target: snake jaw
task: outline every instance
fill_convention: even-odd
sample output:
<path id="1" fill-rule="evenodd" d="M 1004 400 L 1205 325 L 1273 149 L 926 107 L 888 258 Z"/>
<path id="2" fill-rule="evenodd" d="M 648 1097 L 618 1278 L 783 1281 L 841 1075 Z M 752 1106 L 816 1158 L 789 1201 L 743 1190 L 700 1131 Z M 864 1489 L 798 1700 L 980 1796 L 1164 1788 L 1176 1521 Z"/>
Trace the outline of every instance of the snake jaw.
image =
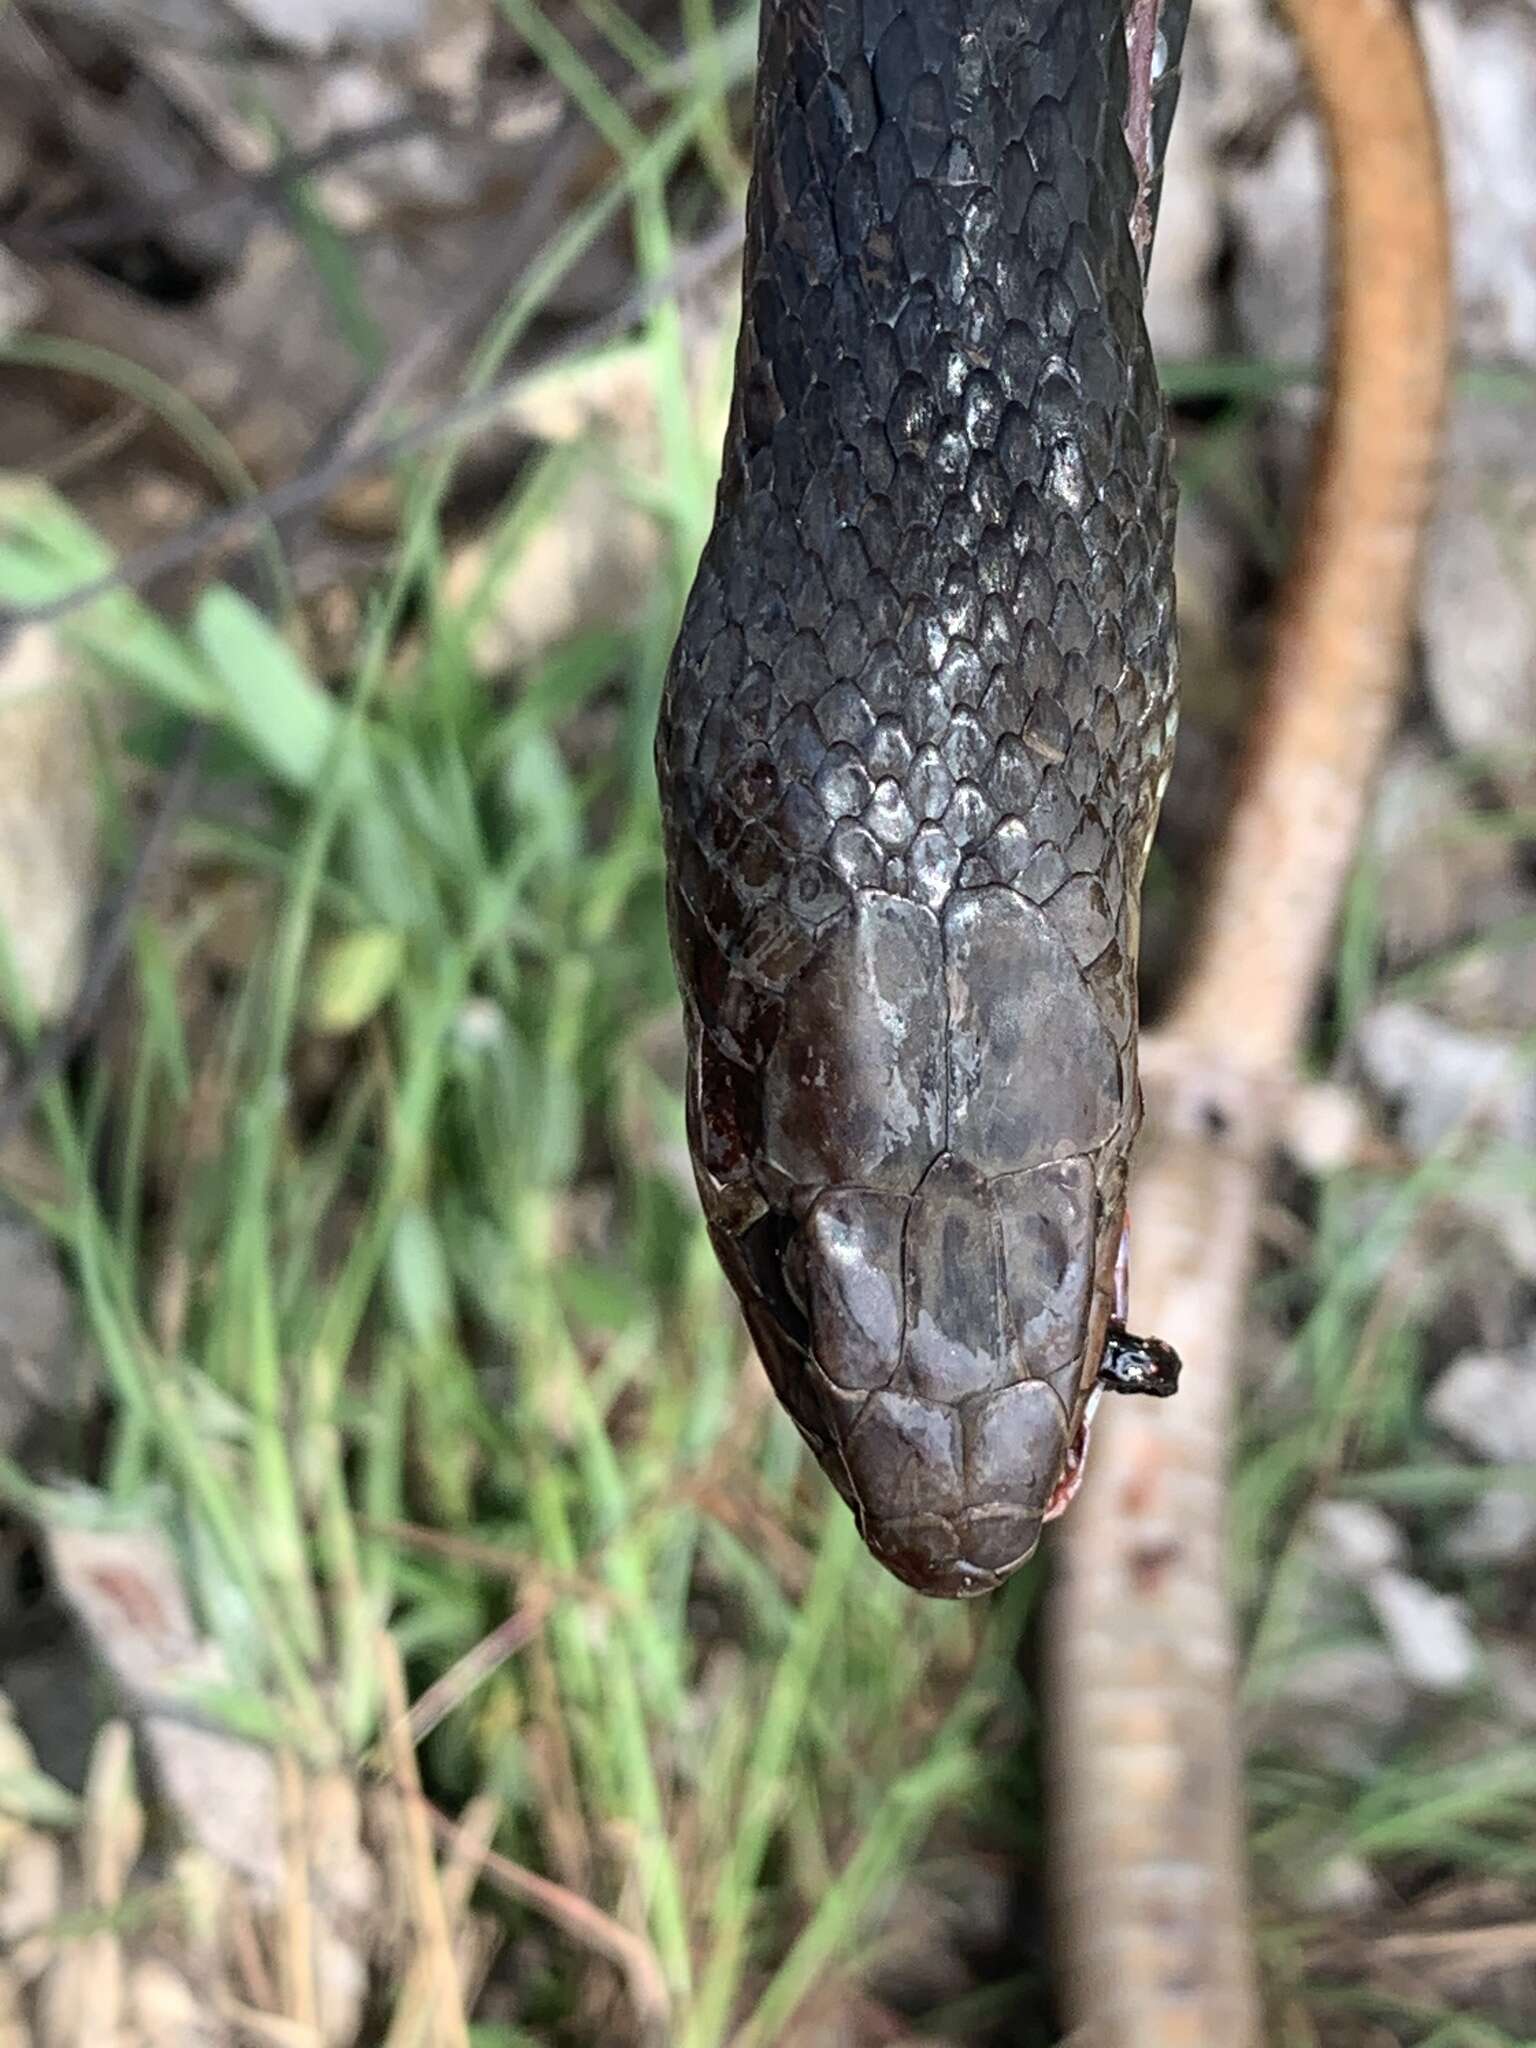
<path id="1" fill-rule="evenodd" d="M 1119 1243 L 1114 1274 L 1114 1311 L 1097 1379 L 1088 1396 L 1080 1424 L 1067 1453 L 1065 1465 L 1041 1519 L 1048 1523 L 1063 1514 L 1078 1492 L 1084 1474 L 1094 1414 L 1106 1388 L 1121 1393 L 1135 1393 L 1165 1398 L 1177 1391 L 1181 1367 L 1177 1353 L 1159 1340 L 1138 1338 L 1127 1331 L 1124 1322 L 1129 1292 L 1129 1220 L 1127 1215 Z"/>
<path id="2" fill-rule="evenodd" d="M 1095 1383 L 1090 1390 L 1082 1417 L 1067 1453 L 1064 1469 L 1052 1493 L 1042 1518 L 1043 1524 L 1058 1519 L 1073 1502 L 1082 1484 L 1091 1437 L 1091 1425 L 1104 1390 L 1103 1383 Z M 1130 1224 L 1128 1210 L 1121 1228 L 1113 1275 L 1113 1316 L 1122 1326 L 1128 1308 L 1129 1292 Z"/>
<path id="3" fill-rule="evenodd" d="M 1068 1450 L 1065 1466 L 1043 1514 L 1042 1521 L 1048 1523 L 1060 1517 L 1072 1503 L 1082 1484 L 1091 1435 L 1091 1423 L 1104 1389 L 1096 1385 L 1091 1392 L 1076 1434 Z"/>

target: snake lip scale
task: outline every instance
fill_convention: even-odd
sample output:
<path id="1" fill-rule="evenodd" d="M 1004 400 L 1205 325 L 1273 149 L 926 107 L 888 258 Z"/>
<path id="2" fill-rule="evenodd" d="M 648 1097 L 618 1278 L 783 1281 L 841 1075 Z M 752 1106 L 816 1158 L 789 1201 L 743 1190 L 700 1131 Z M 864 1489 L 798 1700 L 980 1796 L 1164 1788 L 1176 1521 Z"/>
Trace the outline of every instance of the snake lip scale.
<path id="1" fill-rule="evenodd" d="M 673 952 L 686 1015 L 690 1154 L 711 1237 L 775 1389 L 883 1564 L 922 1591 L 951 1598 L 992 1590 L 1023 1562 L 1081 1483 L 1091 1411 L 1101 1389 L 1172 1392 L 1178 1362 L 1125 1330 L 1125 1178 L 1140 1115 L 1135 969 L 1142 871 L 1171 761 L 1176 699 L 1170 440 L 1141 303 L 1188 0 L 763 0 L 736 378 L 716 506 L 663 694 L 657 749 Z"/>

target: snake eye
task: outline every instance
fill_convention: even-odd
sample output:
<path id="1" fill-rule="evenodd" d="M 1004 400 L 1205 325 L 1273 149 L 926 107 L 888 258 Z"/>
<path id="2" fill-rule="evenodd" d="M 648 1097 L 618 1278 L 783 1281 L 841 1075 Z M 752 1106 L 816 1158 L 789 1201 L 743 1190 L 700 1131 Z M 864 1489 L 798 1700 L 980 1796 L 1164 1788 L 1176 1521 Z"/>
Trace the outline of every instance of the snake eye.
<path id="1" fill-rule="evenodd" d="M 1114 1392 L 1142 1394 L 1165 1399 L 1177 1391 L 1182 1367 L 1181 1360 L 1172 1347 L 1156 1339 L 1139 1337 L 1127 1331 L 1121 1322 L 1112 1319 L 1097 1379 L 1098 1384 Z"/>

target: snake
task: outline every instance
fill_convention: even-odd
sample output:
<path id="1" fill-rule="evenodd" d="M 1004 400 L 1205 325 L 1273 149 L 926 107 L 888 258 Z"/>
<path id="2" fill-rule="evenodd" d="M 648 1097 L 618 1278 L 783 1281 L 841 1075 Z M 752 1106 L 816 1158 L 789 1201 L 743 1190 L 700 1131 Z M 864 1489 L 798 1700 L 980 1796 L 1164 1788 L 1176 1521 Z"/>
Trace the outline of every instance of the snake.
<path id="1" fill-rule="evenodd" d="M 1139 900 L 1177 726 L 1172 435 L 1144 318 L 1145 291 L 1189 0 L 762 0 L 738 342 L 716 503 L 663 687 L 656 751 L 672 953 L 685 1013 L 689 1152 L 709 1234 L 773 1388 L 882 1566 L 922 1593 L 955 1599 L 994 1591 L 1029 1558 L 1083 1481 L 1092 1413 L 1103 1389 L 1171 1393 L 1179 1363 L 1166 1346 L 1128 1332 L 1127 1172 L 1143 1109 L 1137 1063 Z"/>

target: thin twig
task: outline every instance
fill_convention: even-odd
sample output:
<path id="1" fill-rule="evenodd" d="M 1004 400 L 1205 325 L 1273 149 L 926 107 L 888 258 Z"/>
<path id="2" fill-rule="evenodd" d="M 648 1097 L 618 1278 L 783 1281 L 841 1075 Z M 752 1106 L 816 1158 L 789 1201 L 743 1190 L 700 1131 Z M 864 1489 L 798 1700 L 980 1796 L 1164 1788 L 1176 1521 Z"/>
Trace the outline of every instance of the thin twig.
<path id="1" fill-rule="evenodd" d="M 1225 1583 L 1225 1455 L 1253 1232 L 1275 1120 L 1309 1018 L 1378 754 L 1396 712 L 1448 372 L 1450 309 L 1446 217 L 1434 118 L 1410 14 L 1400 0 L 1286 0 L 1323 118 L 1335 170 L 1333 383 L 1303 542 L 1279 609 L 1262 713 L 1185 991 L 1158 1043 L 1145 1046 L 1149 1123 L 1132 1189 L 1134 1317 L 1180 1348 L 1188 1366 L 1178 1400 L 1150 1416 L 1127 1404 L 1101 1421 L 1087 1484 L 1064 1528 L 1049 1636 L 1055 1867 L 1068 2017 L 1095 2048 L 1252 2048 L 1258 2037 L 1257 1990 L 1248 1929 L 1241 1768 L 1234 1688 L 1236 1648 Z"/>
<path id="2" fill-rule="evenodd" d="M 432 1831 L 418 1773 L 415 1750 L 408 1733 L 408 1700 L 398 1651 L 392 1637 L 382 1630 L 378 1637 L 378 1658 L 385 1713 L 385 1742 L 397 1791 L 413 1897 L 416 1931 L 434 1987 L 439 2036 L 449 2048 L 468 2048 L 469 2039 L 447 1913 L 432 1844 Z"/>
<path id="3" fill-rule="evenodd" d="M 284 2016 L 299 2025 L 318 2031 L 314 1914 L 311 1879 L 307 1786 L 303 1769 L 291 1752 L 283 1751 L 277 1759 L 281 1838 L 284 1876 L 279 1929 L 279 1971 Z"/>
<path id="4" fill-rule="evenodd" d="M 608 1958 L 624 1976 L 633 2012 L 647 2042 L 667 2026 L 671 2005 L 662 1968 L 649 1943 L 579 1895 L 493 1851 L 484 1857 L 484 1877 L 508 1896 L 538 1912 L 578 1944 Z M 429 1805 L 426 1809 L 433 1829 L 444 1842 L 455 1843 L 461 1831 L 450 1818 Z"/>
<path id="5" fill-rule="evenodd" d="M 739 245 L 741 227 L 735 222 L 680 258 L 668 275 L 631 294 L 622 305 L 531 365 L 486 391 L 445 407 L 400 434 L 366 440 L 366 429 L 403 391 L 455 329 L 469 321 L 488 294 L 480 287 L 412 341 L 318 438 L 316 460 L 289 483 L 213 513 L 164 541 L 124 558 L 110 571 L 38 607 L 0 607 L 0 649 L 8 631 L 54 623 L 121 587 L 139 587 L 195 560 L 217 541 L 249 538 L 273 525 L 292 548 L 296 521 L 317 508 L 343 480 L 393 462 L 494 417 L 533 380 L 613 339 L 661 301 L 707 275 Z M 194 800 L 210 736 L 204 727 L 191 727 L 181 742 L 156 814 L 127 871 L 99 913 L 98 934 L 79 987 L 65 1016 L 24 1055 L 18 1079 L 0 1098 L 0 1147 L 25 1123 L 41 1096 L 87 1041 L 117 976 L 140 905 Z M 498 265 L 490 297 L 500 297 L 508 282 Z M 527 255 L 518 241 L 518 270 Z"/>
<path id="6" fill-rule="evenodd" d="M 215 1990 L 215 2004 L 220 2015 L 235 2026 L 245 2040 L 271 2048 L 325 2048 L 324 2039 L 319 2029 L 286 2019 L 247 2005 L 221 1988 Z"/>
<path id="7" fill-rule="evenodd" d="M 543 1627 L 554 1601 L 549 1594 L 535 1589 L 521 1605 L 463 1654 L 411 1705 L 407 1732 L 408 1738 L 416 1747 L 472 1694 L 481 1683 L 533 1641 Z"/>
<path id="8" fill-rule="evenodd" d="M 372 431 L 381 425 L 429 366 L 457 339 L 486 321 L 528 268 L 547 234 L 549 220 L 559 216 L 559 199 L 592 142 L 586 124 L 569 117 L 561 133 L 552 137 L 541 168 L 511 220 L 496 258 L 471 275 L 446 306 L 408 339 L 372 380 L 365 382 L 347 406 L 332 438 L 316 447 L 308 466 L 311 470 L 364 448 Z"/>
<path id="9" fill-rule="evenodd" d="M 55 623 L 117 589 L 138 587 L 192 562 L 217 543 L 248 538 L 252 529 L 285 519 L 324 501 L 340 484 L 356 476 L 388 466 L 452 436 L 469 433 L 495 419 L 534 381 L 619 337 L 652 306 L 694 285 L 732 255 L 741 243 L 741 225 L 733 221 L 680 257 L 665 276 L 632 293 L 616 311 L 587 324 L 564 342 L 489 387 L 438 407 L 411 427 L 366 442 L 300 472 L 290 481 L 216 512 L 156 544 L 124 557 L 110 570 L 39 606 L 0 608 L 0 635 L 29 625 Z"/>
<path id="10" fill-rule="evenodd" d="M 434 97 L 427 103 L 331 134 L 309 148 L 282 151 L 263 170 L 248 173 L 233 169 L 156 200 L 141 199 L 116 203 L 86 215 L 31 228 L 24 222 L 7 224 L 0 238 L 24 256 L 51 256 L 73 251 L 98 249 L 134 236 L 215 216 L 227 209 L 252 213 L 283 203 L 293 185 L 382 149 L 429 134 L 449 133 L 456 124 L 451 105 Z"/>
<path id="11" fill-rule="evenodd" d="M 462 1993 L 467 2003 L 473 1989 L 468 1977 L 478 1964 L 473 1922 L 469 1919 L 469 1906 L 496 1832 L 500 1809 L 498 1800 L 482 1794 L 472 1799 L 465 1808 L 442 1880 L 445 1911 L 451 1931 Z M 433 1982 L 425 1958 L 418 1954 L 413 1961 L 382 2048 L 424 2048 L 433 2008 Z"/>

